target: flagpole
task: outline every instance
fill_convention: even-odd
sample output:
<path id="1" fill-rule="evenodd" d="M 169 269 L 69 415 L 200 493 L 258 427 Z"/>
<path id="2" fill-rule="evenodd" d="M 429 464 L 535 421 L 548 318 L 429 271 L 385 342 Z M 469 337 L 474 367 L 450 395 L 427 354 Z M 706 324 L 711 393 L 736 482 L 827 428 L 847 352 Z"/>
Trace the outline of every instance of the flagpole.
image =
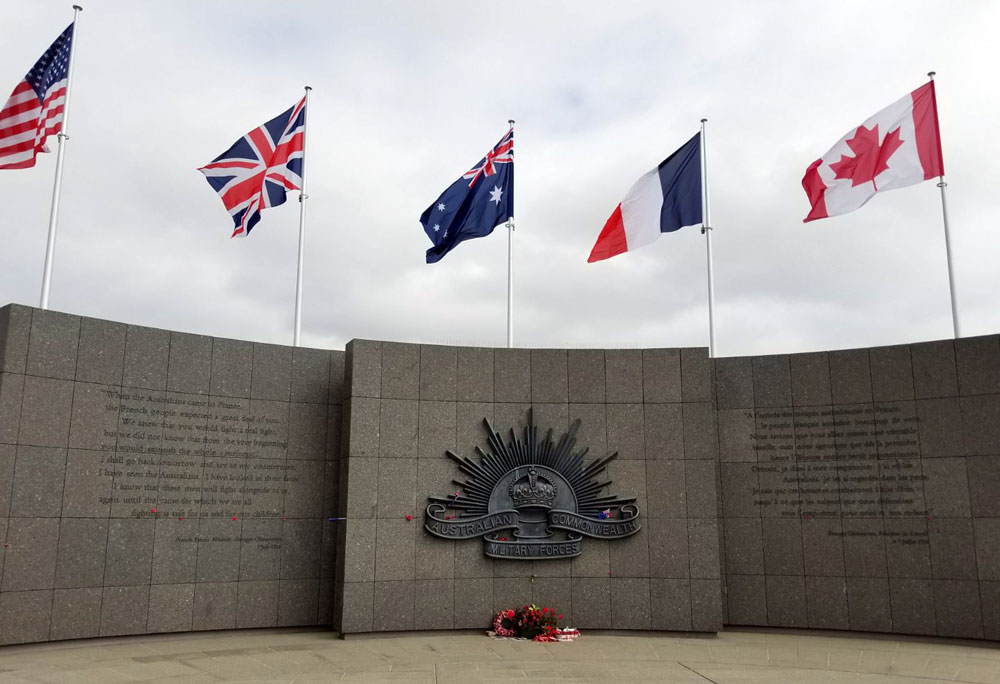
<path id="1" fill-rule="evenodd" d="M 54 256 L 56 233 L 65 149 L 63 141 L 68 140 L 68 126 L 70 107 L 70 98 L 78 34 L 78 17 L 83 8 L 78 5 L 73 5 L 74 14 L 72 39 L 68 69 L 66 94 L 63 106 L 63 119 L 61 129 L 57 135 L 58 145 L 55 176 L 48 229 L 48 233 L 40 301 L 40 309 L 48 309 L 50 287 Z"/>
<path id="2" fill-rule="evenodd" d="M 946 195 L 947 184 L 943 172 L 937 185 L 940 189 L 945 240 L 951 310 L 953 325 L 953 334 L 956 339 L 961 337 L 956 298 L 956 290 L 954 281 L 952 256 Z M 936 72 L 932 71 L 927 74 L 929 78 L 933 83 Z M 936 93 L 934 99 L 935 118 L 937 116 Z"/>
<path id="3" fill-rule="evenodd" d="M 508 217 L 506 224 L 508 231 L 508 239 L 507 306 L 507 348 L 513 348 L 513 286 L 512 245 L 514 228 L 513 217 Z M 516 120 L 510 119 L 509 124 L 512 130 Z M 511 207 L 511 213 L 513 213 L 513 204 Z"/>
<path id="4" fill-rule="evenodd" d="M 709 339 L 709 357 L 714 358 L 716 354 L 716 341 L 714 323 L 714 291 L 713 258 L 712 254 L 710 210 L 707 165 L 706 118 L 701 118 L 701 148 L 703 203 L 703 221 L 702 232 L 706 237 L 708 282 Z"/>
<path id="5" fill-rule="evenodd" d="M 293 346 L 297 347 L 300 343 L 303 270 L 304 252 L 304 234 L 306 210 L 306 201 L 309 197 L 306 191 L 306 156 L 305 152 L 308 111 L 308 96 L 312 86 L 305 86 L 305 92 L 303 110 L 303 151 L 301 171 L 302 186 L 299 194 L 300 211 L 296 287 L 295 302 Z"/>

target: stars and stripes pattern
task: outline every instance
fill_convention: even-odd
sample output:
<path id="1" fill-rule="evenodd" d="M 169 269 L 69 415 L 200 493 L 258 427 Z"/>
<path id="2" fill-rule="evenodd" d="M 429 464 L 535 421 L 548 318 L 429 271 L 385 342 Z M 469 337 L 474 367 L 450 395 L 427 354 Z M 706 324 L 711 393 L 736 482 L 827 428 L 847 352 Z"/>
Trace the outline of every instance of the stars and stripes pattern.
<path id="1" fill-rule="evenodd" d="M 304 152 L 305 116 L 305 96 L 296 105 L 239 139 L 228 150 L 200 169 L 213 189 L 219 194 L 235 225 L 232 237 L 245 237 L 259 221 L 261 210 L 284 204 L 288 190 L 301 190 Z"/>
<path id="2" fill-rule="evenodd" d="M 67 91 L 69 66 L 74 25 L 70 24 L 47 50 L 17 85 L 0 113 L 0 169 L 18 169 L 34 167 L 38 152 L 50 152 L 45 143 L 48 137 L 59 133 L 62 129 Z"/>
<path id="3" fill-rule="evenodd" d="M 495 147 L 488 151 L 484 159 L 477 165 L 464 174 L 463 178 L 470 180 L 469 187 L 471 188 L 480 177 L 494 175 L 497 171 L 495 164 L 502 163 L 513 163 L 513 126 Z"/>

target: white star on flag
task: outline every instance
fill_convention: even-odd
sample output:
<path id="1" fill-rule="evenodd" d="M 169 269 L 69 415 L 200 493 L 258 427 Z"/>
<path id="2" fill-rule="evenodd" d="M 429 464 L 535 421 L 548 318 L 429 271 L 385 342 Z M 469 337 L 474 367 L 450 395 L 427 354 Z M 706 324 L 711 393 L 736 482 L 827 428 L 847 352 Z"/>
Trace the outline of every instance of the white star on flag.
<path id="1" fill-rule="evenodd" d="M 445 211 L 446 207 L 444 203 L 439 203 L 437 206 L 437 210 L 443 212 Z"/>
<path id="2" fill-rule="evenodd" d="M 494 190 L 490 191 L 491 198 L 490 201 L 493 201 L 497 206 L 501 200 L 502 190 L 500 187 L 495 185 Z"/>
<path id="3" fill-rule="evenodd" d="M 440 230 L 440 226 L 439 224 L 435 224 L 433 227 L 433 229 L 436 233 L 437 232 Z"/>

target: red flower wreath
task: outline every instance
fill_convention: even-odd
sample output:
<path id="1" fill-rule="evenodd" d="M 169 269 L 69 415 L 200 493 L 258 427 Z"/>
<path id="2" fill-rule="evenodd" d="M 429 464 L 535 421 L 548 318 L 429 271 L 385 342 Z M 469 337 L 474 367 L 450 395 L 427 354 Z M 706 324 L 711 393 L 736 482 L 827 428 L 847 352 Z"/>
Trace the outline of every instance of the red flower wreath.
<path id="1" fill-rule="evenodd" d="M 511 609 L 506 610 L 502 610 L 497 613 L 493 622 L 494 631 L 498 637 L 512 637 L 516 636 L 517 623 L 516 618 L 515 611 Z"/>

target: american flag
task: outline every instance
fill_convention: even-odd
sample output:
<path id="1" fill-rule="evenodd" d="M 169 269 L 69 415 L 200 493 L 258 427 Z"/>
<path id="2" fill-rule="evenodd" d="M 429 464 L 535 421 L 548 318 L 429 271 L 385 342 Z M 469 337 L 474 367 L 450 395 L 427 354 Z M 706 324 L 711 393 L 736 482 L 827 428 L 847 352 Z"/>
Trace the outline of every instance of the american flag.
<path id="1" fill-rule="evenodd" d="M 305 112 L 305 96 L 295 106 L 242 137 L 225 152 L 205 166 L 199 169 L 219 195 L 234 221 L 235 225 L 232 237 L 245 237 L 259 221 L 261 210 L 283 204 L 288 190 L 301 190 L 304 154 Z"/>
<path id="2" fill-rule="evenodd" d="M 74 25 L 70 24 L 47 50 L 15 88 L 9 99 L 0 112 L 0 169 L 17 169 L 34 167 L 38 152 L 50 152 L 45 144 L 48 137 L 61 131 L 63 122 L 68 79 L 68 73 Z"/>

